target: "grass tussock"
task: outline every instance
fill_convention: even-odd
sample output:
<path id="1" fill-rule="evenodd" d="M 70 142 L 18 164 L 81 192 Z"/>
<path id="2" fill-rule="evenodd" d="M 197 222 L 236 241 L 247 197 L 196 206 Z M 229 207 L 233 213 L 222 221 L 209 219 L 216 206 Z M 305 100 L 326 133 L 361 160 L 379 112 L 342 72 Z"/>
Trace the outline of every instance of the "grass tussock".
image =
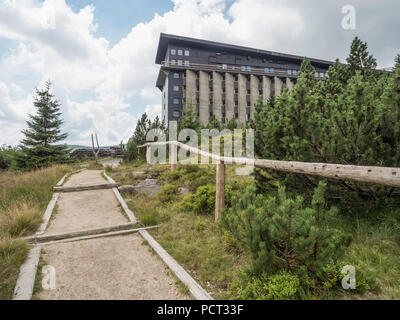
<path id="1" fill-rule="evenodd" d="M 17 173 L 15 172 L 4 172 L 0 174 L 0 285 L 0 299 L 10 299 L 18 276 L 20 266 L 24 261 L 28 253 L 28 244 L 18 238 L 24 236 L 30 235 L 34 233 L 40 225 L 42 221 L 42 216 L 48 204 L 52 197 L 52 187 L 67 173 L 72 171 L 72 167 L 64 165 L 59 165 L 34 171 Z"/>
<path id="2" fill-rule="evenodd" d="M 2 236 L 0 239 L 0 299 L 3 300 L 10 299 L 16 283 L 19 272 L 19 269 L 25 260 L 27 256 L 29 247 L 27 243 L 24 241 L 6 236 Z"/>

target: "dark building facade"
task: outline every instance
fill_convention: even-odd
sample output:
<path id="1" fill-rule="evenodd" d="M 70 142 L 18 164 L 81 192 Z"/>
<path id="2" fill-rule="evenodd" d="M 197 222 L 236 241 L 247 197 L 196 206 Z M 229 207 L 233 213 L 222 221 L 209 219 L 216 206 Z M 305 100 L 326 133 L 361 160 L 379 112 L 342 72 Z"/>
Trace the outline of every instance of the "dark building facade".
<path id="1" fill-rule="evenodd" d="M 254 117 L 254 105 L 260 96 L 264 102 L 273 94 L 277 97 L 286 86 L 290 90 L 296 81 L 299 70 L 304 57 L 250 48 L 161 33 L 156 58 L 156 63 L 161 65 L 156 85 L 162 92 L 162 118 L 167 124 L 171 121 L 176 121 L 181 117 L 183 109 L 190 105 L 195 109 L 201 122 L 206 125 L 213 114 L 223 124 L 234 118 L 241 124 Z M 332 62 L 308 58 L 316 71 L 315 77 L 324 81 L 328 69 Z"/>

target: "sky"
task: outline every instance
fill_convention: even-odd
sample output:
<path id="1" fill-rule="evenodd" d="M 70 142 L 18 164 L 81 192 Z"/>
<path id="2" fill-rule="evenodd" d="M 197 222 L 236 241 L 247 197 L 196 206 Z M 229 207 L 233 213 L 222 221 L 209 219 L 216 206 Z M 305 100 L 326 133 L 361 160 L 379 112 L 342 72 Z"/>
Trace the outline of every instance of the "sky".
<path id="1" fill-rule="evenodd" d="M 32 103 L 36 88 L 41 88 L 48 79 L 53 83 L 52 92 L 60 102 L 64 121 L 62 130 L 69 133 L 67 144 L 90 145 L 90 133 L 97 133 L 101 145 L 119 144 L 120 140 L 126 142 L 133 133 L 138 119 L 145 111 L 152 119 L 161 112 L 161 92 L 154 86 L 160 67 L 154 63 L 159 37 L 161 32 L 234 44 L 333 61 L 337 58 L 344 62 L 348 54 L 352 39 L 356 36 L 367 42 L 380 67 L 392 67 L 395 55 L 400 52 L 400 18 L 400 0 L 332 0 L 328 1 L 314 0 L 96 0 L 0 0 L 0 144 L 19 145 L 29 114 L 36 113 Z M 341 11 L 348 5 L 353 6 L 355 15 L 350 17 L 349 11 Z"/>

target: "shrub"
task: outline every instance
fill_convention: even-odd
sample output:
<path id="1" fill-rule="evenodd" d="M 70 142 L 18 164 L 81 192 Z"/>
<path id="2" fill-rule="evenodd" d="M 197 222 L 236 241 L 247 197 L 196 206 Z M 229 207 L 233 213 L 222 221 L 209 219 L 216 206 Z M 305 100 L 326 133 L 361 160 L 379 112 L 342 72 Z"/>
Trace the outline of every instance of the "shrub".
<path id="1" fill-rule="evenodd" d="M 178 192 L 178 187 L 174 185 L 170 184 L 166 184 L 161 187 L 161 191 L 159 193 L 159 197 L 160 201 L 165 202 L 170 202 L 174 200 Z"/>
<path id="2" fill-rule="evenodd" d="M 314 76 L 315 71 L 307 59 L 303 62 L 297 82 L 292 90 L 283 92 L 276 101 L 270 101 L 269 105 L 257 104 L 255 118 L 255 153 L 259 158 L 311 162 L 349 164 L 364 166 L 375 166 L 398 167 L 400 160 L 400 127 L 398 119 L 400 118 L 400 65 L 390 74 L 383 72 L 374 72 L 366 68 L 362 59 L 369 56 L 366 46 L 359 39 L 355 39 L 352 46 L 351 60 L 354 64 L 354 57 L 358 57 L 360 66 L 356 68 L 350 64 L 346 65 L 336 62 L 328 71 L 329 77 L 324 81 L 317 81 Z M 385 199 L 389 196 L 398 196 L 399 191 L 391 187 L 331 179 L 329 183 L 329 195 L 336 198 L 360 197 L 373 199 L 380 198 Z M 267 169 L 258 169 L 256 177 L 261 190 L 275 188 L 259 172 L 266 171 L 290 190 L 307 193 L 319 183 L 320 178 L 299 174 L 288 173 Z"/>
<path id="3" fill-rule="evenodd" d="M 324 195 L 326 184 L 321 182 L 315 191 L 310 207 L 305 207 L 303 198 L 298 196 L 294 199 L 287 198 L 284 187 L 279 189 L 278 196 L 265 198 L 261 195 L 256 195 L 256 187 L 248 187 L 244 195 L 240 197 L 232 197 L 232 208 L 223 212 L 220 223 L 251 250 L 253 258 L 252 270 L 256 273 L 268 272 L 273 273 L 283 269 L 299 275 L 302 281 L 310 285 L 308 275 L 320 277 L 323 271 L 323 266 L 329 261 L 343 255 L 345 247 L 349 244 L 350 237 L 334 229 L 329 228 L 326 221 L 337 213 L 335 208 L 325 209 Z"/>
<path id="4" fill-rule="evenodd" d="M 277 274 L 271 275 L 264 273 L 260 275 L 248 275 L 242 272 L 240 276 L 231 283 L 228 289 L 228 293 L 233 299 L 248 300 L 293 300 L 299 298 L 300 288 L 300 281 L 297 276 L 285 271 L 283 271 Z"/>
<path id="5" fill-rule="evenodd" d="M 206 185 L 204 186 L 200 186 L 197 190 L 195 194 L 191 194 L 187 196 L 183 199 L 183 207 L 187 210 L 193 211 L 194 213 L 201 214 L 213 214 L 215 210 L 215 201 L 216 189 L 215 185 Z M 228 206 L 231 200 L 232 194 L 232 190 L 231 186 L 227 185 L 225 187 L 225 201 Z"/>
<path id="6" fill-rule="evenodd" d="M 0 149 L 0 170 L 7 170 L 10 164 L 10 162 L 8 160 L 1 151 Z"/>
<path id="7" fill-rule="evenodd" d="M 160 175 L 161 180 L 166 182 L 171 183 L 176 181 L 180 179 L 182 175 L 182 171 L 178 170 L 173 171 L 167 170 L 163 172 L 162 171 L 161 177 Z"/>

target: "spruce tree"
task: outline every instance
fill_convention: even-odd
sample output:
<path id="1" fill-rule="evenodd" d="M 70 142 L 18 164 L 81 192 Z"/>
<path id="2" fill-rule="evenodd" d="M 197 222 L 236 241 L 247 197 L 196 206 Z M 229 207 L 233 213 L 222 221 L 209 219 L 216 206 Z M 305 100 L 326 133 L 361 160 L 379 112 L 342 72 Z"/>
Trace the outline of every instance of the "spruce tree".
<path id="1" fill-rule="evenodd" d="M 63 120 L 61 119 L 60 104 L 50 92 L 51 88 L 51 83 L 47 81 L 43 90 L 37 89 L 33 104 L 37 111 L 35 115 L 29 115 L 29 119 L 27 122 L 28 129 L 21 131 L 26 136 L 21 142 L 21 147 L 22 154 L 17 159 L 18 166 L 24 168 L 38 168 L 49 165 L 53 163 L 60 163 L 68 161 L 67 153 L 68 149 L 66 145 L 57 144 L 67 138 L 67 133 L 61 133 L 61 127 Z"/>
<path id="2" fill-rule="evenodd" d="M 346 60 L 348 64 L 348 69 L 352 77 L 357 71 L 361 71 L 361 74 L 365 75 L 369 75 L 373 74 L 373 70 L 375 70 L 377 66 L 376 60 L 373 56 L 369 54 L 368 50 L 368 46 L 366 42 L 364 42 L 357 37 L 356 36 L 351 45 L 351 49 L 349 57 Z"/>
<path id="3" fill-rule="evenodd" d="M 139 158 L 144 158 L 145 155 L 143 149 L 142 151 L 137 148 L 141 145 L 146 143 L 146 137 L 147 133 L 151 126 L 151 121 L 148 117 L 146 113 L 143 113 L 141 117 L 137 123 L 134 133 L 127 143 L 126 151 L 124 155 L 124 161 L 132 161 Z"/>

